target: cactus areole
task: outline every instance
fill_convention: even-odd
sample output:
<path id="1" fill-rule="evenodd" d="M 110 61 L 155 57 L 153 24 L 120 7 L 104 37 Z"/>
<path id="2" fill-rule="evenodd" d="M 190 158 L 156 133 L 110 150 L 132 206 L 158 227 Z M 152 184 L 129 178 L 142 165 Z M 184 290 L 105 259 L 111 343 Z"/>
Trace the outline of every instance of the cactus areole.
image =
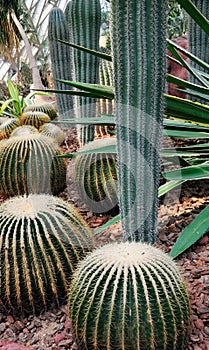
<path id="1" fill-rule="evenodd" d="M 111 0 L 111 34 L 115 95 L 115 110 L 116 120 L 119 186 L 119 198 L 124 238 L 130 240 L 154 242 L 157 235 L 158 191 L 160 164 L 160 146 L 163 109 L 163 95 L 165 82 L 166 60 L 165 50 L 166 30 L 166 0 Z"/>
<path id="2" fill-rule="evenodd" d="M 128 242 L 117 244 L 108 245 L 92 252 L 81 262 L 75 274 L 70 288 L 69 309 L 72 322 L 72 327 L 80 349 L 87 350 L 182 350 L 189 322 L 189 306 L 188 297 L 184 283 L 176 265 L 169 256 L 158 249 L 141 242 Z"/>

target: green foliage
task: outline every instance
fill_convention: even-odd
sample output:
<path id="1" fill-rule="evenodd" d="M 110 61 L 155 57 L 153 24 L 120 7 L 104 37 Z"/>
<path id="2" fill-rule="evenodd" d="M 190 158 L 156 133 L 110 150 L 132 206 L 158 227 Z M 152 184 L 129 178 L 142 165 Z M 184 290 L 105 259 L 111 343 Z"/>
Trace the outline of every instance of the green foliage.
<path id="1" fill-rule="evenodd" d="M 66 165 L 64 159 L 57 157 L 60 153 L 58 145 L 51 139 L 40 133 L 28 133 L 21 135 L 12 137 L 7 140 L 2 140 L 0 143 L 0 193 L 6 196 L 12 196 L 33 193 L 43 193 L 56 194 L 64 189 L 66 181 Z"/>
<path id="2" fill-rule="evenodd" d="M 107 212 L 114 208 L 118 204 L 117 187 L 117 176 L 116 155 L 111 153 L 91 153 L 92 149 L 95 150 L 110 146 L 115 145 L 115 138 L 106 137 L 108 138 L 98 139 L 87 144 L 80 149 L 81 154 L 78 154 L 75 159 L 75 179 L 78 192 L 81 198 L 94 213 L 102 213 Z"/>
<path id="3" fill-rule="evenodd" d="M 160 350 L 164 349 L 182 350 L 187 333 L 190 316 L 189 300 L 184 282 L 178 268 L 169 256 L 158 249 L 146 244 L 132 242 L 108 245 L 93 251 L 80 263 L 72 281 L 69 298 L 69 311 L 73 329 L 77 342 L 81 349 L 90 350 L 104 350 L 109 349 L 114 350 L 118 349 L 125 350 Z"/>
<path id="4" fill-rule="evenodd" d="M 27 314 L 42 311 L 53 303 L 57 305 L 66 301 L 69 282 L 78 262 L 86 255 L 86 253 L 92 250 L 94 245 L 91 232 L 87 225 L 79 215 L 74 207 L 60 199 L 49 195 L 39 195 L 41 194 L 11 198 L 0 205 L 0 237 L 1 243 L 0 248 L 1 270 L 0 283 L 1 287 L 0 294 L 0 308 L 1 312 L 7 312 L 17 314 Z"/>
<path id="5" fill-rule="evenodd" d="M 167 37 L 170 39 L 178 37 L 186 33 L 188 29 L 188 16 L 184 9 L 180 6 L 176 0 L 172 1 L 168 1 L 168 5 L 167 24 Z"/>

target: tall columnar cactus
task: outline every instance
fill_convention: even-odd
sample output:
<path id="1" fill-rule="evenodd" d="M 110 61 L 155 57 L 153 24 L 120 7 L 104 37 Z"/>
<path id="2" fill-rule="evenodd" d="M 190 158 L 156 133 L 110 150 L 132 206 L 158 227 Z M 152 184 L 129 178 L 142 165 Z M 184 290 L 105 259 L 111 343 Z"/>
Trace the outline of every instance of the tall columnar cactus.
<path id="1" fill-rule="evenodd" d="M 69 90 L 69 85 L 59 82 L 55 79 L 59 79 L 72 81 L 72 60 L 71 51 L 70 47 L 63 43 L 56 41 L 59 39 L 64 41 L 69 42 L 69 37 L 68 26 L 66 22 L 64 12 L 60 9 L 55 7 L 51 10 L 49 15 L 48 34 L 49 45 L 51 61 L 51 65 L 54 84 L 55 90 Z M 74 106 L 73 97 L 65 94 L 56 93 L 56 97 L 57 107 L 60 120 L 74 117 Z"/>
<path id="2" fill-rule="evenodd" d="M 66 301 L 69 282 L 78 262 L 86 255 L 86 253 L 92 250 L 94 245 L 91 232 L 87 225 L 79 215 L 75 208 L 61 199 L 48 195 L 34 195 L 12 198 L 4 202 L 0 207 L 0 267 L 1 271 L 0 278 L 0 308 L 1 312 L 5 310 L 17 314 L 21 312 L 25 313 L 38 312 L 54 303 L 58 304 Z"/>
<path id="3" fill-rule="evenodd" d="M 94 213 L 102 213 L 107 212 L 114 208 L 118 204 L 117 185 L 117 167 L 115 154 L 111 153 L 90 153 L 86 154 L 77 155 L 75 161 L 75 180 L 79 194 L 81 198 Z M 115 145 L 115 138 L 109 138 L 100 139 L 90 142 L 81 148 L 80 151 L 84 151 L 95 150 L 103 147 Z"/>
<path id="4" fill-rule="evenodd" d="M 176 265 L 169 256 L 158 249 L 143 243 L 127 243 L 108 245 L 92 252 L 80 263 L 71 285 L 69 300 L 69 311 L 72 322 L 72 327 L 80 349 L 84 350 L 119 350 L 182 350 L 189 323 L 189 302 L 185 285 Z"/>
<path id="5" fill-rule="evenodd" d="M 94 50 L 99 50 L 99 43 L 101 20 L 101 11 L 100 0 L 73 0 L 68 3 L 65 11 L 66 19 L 69 25 L 70 37 L 71 42 Z M 95 84 L 99 82 L 99 58 L 76 49 L 73 49 L 74 73 L 76 81 Z M 95 117 L 97 113 L 96 104 L 97 103 L 96 99 L 84 97 L 78 97 L 76 105 L 76 116 L 84 118 L 85 117 Z M 80 141 L 82 145 L 94 139 L 94 126 L 82 126 L 80 129 Z"/>
<path id="6" fill-rule="evenodd" d="M 0 193 L 6 196 L 12 196 L 33 193 L 43 193 L 56 194 L 65 188 L 66 180 L 66 164 L 63 158 L 56 157 L 61 154 L 58 145 L 50 138 L 40 133 L 32 133 L 28 132 L 18 136 L 14 136 L 6 140 L 2 140 L 0 143 Z"/>
<path id="7" fill-rule="evenodd" d="M 111 0 L 111 33 L 115 97 L 115 109 L 117 142 L 118 164 L 119 199 L 123 230 L 125 239 L 147 241 L 152 243 L 156 240 L 157 232 L 158 202 L 158 190 L 160 166 L 160 152 L 163 109 L 163 97 L 166 67 L 166 1 L 162 0 L 139 0 Z"/>
<path id="8" fill-rule="evenodd" d="M 209 43 L 209 38 L 208 36 L 200 26 L 190 17 L 189 18 L 189 31 L 188 29 L 189 37 L 189 51 L 196 56 L 208 64 L 209 64 L 209 49 L 208 51 Z M 209 20 L 209 2 L 206 0 L 192 0 L 192 2 L 205 17 Z M 204 100 L 205 99 L 200 99 L 193 97 L 191 97 L 192 100 L 197 101 L 203 103 L 209 103 Z M 194 78 L 195 77 L 191 74 L 190 73 L 190 78 L 191 82 L 196 83 L 198 83 L 198 80 Z M 191 64 L 194 68 L 201 69 L 199 65 L 193 62 L 191 62 Z"/>

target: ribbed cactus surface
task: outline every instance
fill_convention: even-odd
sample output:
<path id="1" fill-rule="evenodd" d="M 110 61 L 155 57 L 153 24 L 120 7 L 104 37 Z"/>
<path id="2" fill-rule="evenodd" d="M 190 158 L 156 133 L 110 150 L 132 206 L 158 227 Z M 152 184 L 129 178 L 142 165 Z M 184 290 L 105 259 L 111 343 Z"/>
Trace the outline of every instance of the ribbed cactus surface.
<path id="1" fill-rule="evenodd" d="M 111 0 L 111 42 L 113 62 L 115 98 L 115 106 L 118 164 L 119 198 L 124 238 L 129 240 L 155 242 L 157 235 L 158 201 L 158 191 L 160 167 L 160 153 L 163 107 L 163 97 L 165 81 L 166 65 L 166 0 L 143 0 L 139 1 L 133 0 Z"/>
<path id="2" fill-rule="evenodd" d="M 35 134 L 33 133 L 38 133 L 38 129 L 33 126 L 29 125 L 21 125 L 23 126 L 18 126 L 17 128 L 13 130 L 10 136 L 10 137 L 17 136 L 22 136 L 27 134 L 30 133 Z"/>
<path id="3" fill-rule="evenodd" d="M 108 245 L 93 251 L 80 263 L 72 281 L 69 298 L 69 313 L 74 333 L 80 349 L 85 350 L 181 350 L 188 330 L 190 307 L 186 287 L 178 268 L 171 258 L 160 250 L 144 243 L 124 243 Z"/>
<path id="4" fill-rule="evenodd" d="M 71 48 L 65 44 L 57 41 L 59 39 L 64 41 L 69 42 L 69 37 L 68 26 L 63 11 L 55 6 L 50 12 L 49 16 L 48 33 L 49 47 L 51 60 L 51 64 L 54 86 L 56 90 L 70 90 L 69 86 L 56 80 L 57 79 L 67 80 L 72 81 L 72 57 Z M 73 97 L 65 94 L 56 93 L 56 97 L 57 107 L 60 120 L 74 117 L 74 106 Z"/>
<path id="5" fill-rule="evenodd" d="M 6 140 L 2 140 L 0 143 L 0 193 L 6 196 L 12 196 L 33 193 L 43 193 L 56 194 L 65 188 L 66 180 L 66 164 L 63 158 L 56 157 L 61 154 L 58 145 L 50 138 L 39 133 L 27 133 L 20 136 L 14 136 Z"/>
<path id="6" fill-rule="evenodd" d="M 20 117 L 20 124 L 23 125 L 29 125 L 33 126 L 38 129 L 45 123 L 49 123 L 51 120 L 48 114 L 38 111 L 25 111 L 27 112 L 23 112 Z"/>
<path id="7" fill-rule="evenodd" d="M 67 3 L 65 12 L 66 20 L 69 27 L 70 37 L 70 41 L 75 44 L 80 45 L 93 50 L 99 50 L 99 43 L 101 20 L 101 9 L 100 0 L 73 0 Z M 74 75 L 74 79 L 78 82 L 90 83 L 95 84 L 99 83 L 99 60 L 97 57 L 76 49 L 73 49 Z M 78 97 L 76 100 L 76 116 L 81 118 L 90 117 L 95 117 L 97 114 L 97 100 L 92 98 L 82 97 Z M 80 129 L 80 141 L 82 145 L 94 139 L 94 126 L 82 126 Z"/>
<path id="8" fill-rule="evenodd" d="M 41 103 L 36 103 L 29 105 L 24 108 L 24 112 L 32 111 L 33 112 L 35 111 L 42 112 L 48 115 L 52 121 L 58 117 L 58 115 L 55 109 L 52 104 L 52 103 L 43 102 Z"/>
<path id="9" fill-rule="evenodd" d="M 103 213 L 111 210 L 118 204 L 117 185 L 117 172 L 116 157 L 114 153 L 90 153 L 86 154 L 77 155 L 75 159 L 75 180 L 80 197 L 93 212 L 98 213 Z M 103 139 L 99 139 L 88 143 L 79 150 L 82 152 L 97 150 L 103 147 L 115 145 L 117 139 L 108 137 Z"/>
<path id="10" fill-rule="evenodd" d="M 202 28 L 190 17 L 189 18 L 189 31 L 188 29 L 189 37 L 189 51 L 196 56 L 202 60 L 206 63 L 209 64 L 209 52 L 208 48 L 209 44 L 209 38 L 208 36 Z M 192 0 L 192 2 L 203 15 L 209 20 L 209 2 L 206 0 Z M 207 100 L 201 99 L 196 98 L 198 97 L 191 97 L 192 100 L 199 102 L 208 104 Z M 191 82 L 198 84 L 200 84 L 200 82 L 191 74 L 190 73 L 190 78 Z M 197 63 L 191 62 L 192 67 L 201 70 L 203 70 Z"/>
<path id="11" fill-rule="evenodd" d="M 22 313 L 38 312 L 54 303 L 58 304 L 66 301 L 69 281 L 78 263 L 94 246 L 91 232 L 87 225 L 79 215 L 75 208 L 61 199 L 48 195 L 33 195 L 16 197 L 6 200 L 0 207 L 0 267 L 1 271 L 0 278 L 0 308 L 1 312 L 5 311 L 17 314 Z"/>
<path id="12" fill-rule="evenodd" d="M 6 139 L 11 135 L 12 131 L 20 125 L 20 122 L 18 118 L 9 118 L 0 125 L 0 140 Z"/>
<path id="13" fill-rule="evenodd" d="M 60 145 L 64 142 L 65 138 L 65 135 L 62 129 L 58 126 L 51 123 L 46 123 L 40 127 L 39 131 L 46 136 L 51 137 L 53 139 Z"/>

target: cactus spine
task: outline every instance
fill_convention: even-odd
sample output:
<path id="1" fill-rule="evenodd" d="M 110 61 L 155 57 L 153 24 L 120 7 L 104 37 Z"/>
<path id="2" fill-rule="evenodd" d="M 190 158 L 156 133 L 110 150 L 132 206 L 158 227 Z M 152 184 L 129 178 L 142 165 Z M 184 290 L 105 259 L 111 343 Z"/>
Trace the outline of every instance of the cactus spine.
<path id="1" fill-rule="evenodd" d="M 111 33 L 114 79 L 117 145 L 118 161 L 118 177 L 120 194 L 119 199 L 124 236 L 125 240 L 147 241 L 152 243 L 156 240 L 157 232 L 158 202 L 158 189 L 160 166 L 160 145 L 163 109 L 163 98 L 166 64 L 165 46 L 166 30 L 166 1 L 162 0 L 141 1 L 111 0 Z"/>
<path id="2" fill-rule="evenodd" d="M 39 133 L 26 133 L 20 136 L 14 136 L 6 140 L 2 140 L 0 143 L 0 192 L 6 196 L 13 196 L 32 193 L 43 193 L 56 194 L 64 189 L 66 181 L 66 164 L 63 158 L 56 157 L 61 154 L 58 145 L 50 138 Z"/>
<path id="3" fill-rule="evenodd" d="M 72 62 L 71 51 L 70 47 L 65 44 L 58 42 L 57 39 L 69 42 L 69 35 L 68 28 L 63 11 L 55 6 L 50 12 L 49 16 L 48 33 L 49 47 L 51 59 L 51 65 L 54 84 L 55 89 L 60 90 L 69 90 L 69 85 L 56 81 L 56 79 L 68 80 L 72 81 Z M 56 99 L 58 112 L 60 120 L 74 117 L 73 102 L 73 97 L 65 94 L 56 93 Z"/>
<path id="4" fill-rule="evenodd" d="M 0 267 L 1 271 L 0 278 L 0 309 L 15 313 L 21 312 L 23 313 L 38 312 L 49 306 L 52 302 L 58 304 L 66 301 L 68 286 L 72 274 L 81 258 L 85 256 L 87 252 L 91 251 L 94 245 L 90 229 L 74 208 L 69 204 L 58 198 L 48 195 L 33 195 L 11 198 L 0 205 Z"/>
<path id="5" fill-rule="evenodd" d="M 189 51 L 196 56 L 202 60 L 206 63 L 209 64 L 209 54 L 208 50 L 209 42 L 209 38 L 208 36 L 200 26 L 190 17 L 189 18 Z M 203 15 L 208 19 L 209 19 L 209 2 L 206 0 L 192 0 L 192 2 Z M 197 101 L 203 103 L 208 103 L 206 100 L 193 97 L 190 98 L 194 101 Z M 191 74 L 190 73 L 190 78 L 191 82 L 198 84 L 200 82 Z M 199 65 L 193 62 L 191 62 L 192 67 L 197 69 L 201 69 L 202 70 Z"/>
<path id="6" fill-rule="evenodd" d="M 75 161 L 75 180 L 79 194 L 84 203 L 95 213 L 102 213 L 107 212 L 114 208 L 118 204 L 117 187 L 117 170 L 115 154 L 109 153 L 89 153 L 85 154 L 77 155 Z M 90 142 L 81 148 L 80 151 L 86 151 L 95 150 L 102 147 L 115 145 L 115 138 L 109 138 L 100 139 Z"/>
<path id="7" fill-rule="evenodd" d="M 143 243 L 129 242 L 105 246 L 98 249 L 89 254 L 80 264 L 75 274 L 70 288 L 69 305 L 69 311 L 72 322 L 72 327 L 80 349 L 91 350 L 140 350 L 160 350 L 164 349 L 175 350 L 182 350 L 189 322 L 189 302 L 184 282 L 175 264 L 169 256 L 158 249 Z"/>
<path id="8" fill-rule="evenodd" d="M 99 43 L 101 20 L 101 8 L 99 0 L 72 0 L 67 5 L 65 12 L 70 32 L 70 39 L 73 43 L 95 50 L 99 51 Z M 95 84 L 99 82 L 99 58 L 76 49 L 73 49 L 74 73 L 76 81 Z M 97 103 L 96 99 L 84 97 L 77 97 L 76 116 L 81 117 L 95 117 L 97 113 Z M 94 139 L 94 126 L 82 126 L 80 129 L 80 141 L 82 145 Z"/>

